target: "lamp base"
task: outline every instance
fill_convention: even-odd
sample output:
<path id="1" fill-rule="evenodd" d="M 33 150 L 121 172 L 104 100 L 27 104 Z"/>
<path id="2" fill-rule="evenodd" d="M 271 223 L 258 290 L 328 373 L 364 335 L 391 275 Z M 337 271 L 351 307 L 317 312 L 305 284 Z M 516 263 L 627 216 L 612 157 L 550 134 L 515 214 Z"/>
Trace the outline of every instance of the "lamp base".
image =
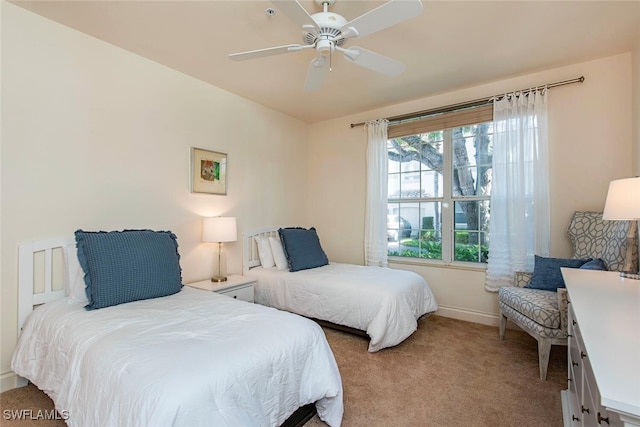
<path id="1" fill-rule="evenodd" d="M 212 277 L 211 280 L 213 282 L 222 282 L 227 281 L 227 277 L 223 276 L 214 276 L 216 277 Z"/>

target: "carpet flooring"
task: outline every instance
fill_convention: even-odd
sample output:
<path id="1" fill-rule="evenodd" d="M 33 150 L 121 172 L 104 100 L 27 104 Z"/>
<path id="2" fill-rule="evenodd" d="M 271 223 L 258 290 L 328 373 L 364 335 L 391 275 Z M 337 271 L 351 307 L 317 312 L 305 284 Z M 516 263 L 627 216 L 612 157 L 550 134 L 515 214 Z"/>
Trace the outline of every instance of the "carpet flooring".
<path id="1" fill-rule="evenodd" d="M 508 330 L 504 342 L 498 339 L 498 328 L 436 316 L 420 320 L 418 330 L 400 345 L 374 353 L 367 353 L 368 342 L 364 338 L 329 329 L 324 330 L 337 360 L 343 381 L 345 411 L 342 425 L 346 427 L 427 426 L 562 427 L 560 391 L 566 388 L 567 366 L 566 347 L 552 346 L 547 382 L 538 378 L 537 342 L 522 331 Z M 65 426 L 62 420 L 40 420 L 18 421 L 6 419 L 7 410 L 31 409 L 34 413 L 54 409 L 51 400 L 33 385 L 0 394 L 0 408 L 3 414 L 0 422 L 2 426 L 42 427 Z M 327 426 L 316 415 L 304 427 L 322 427 Z"/>

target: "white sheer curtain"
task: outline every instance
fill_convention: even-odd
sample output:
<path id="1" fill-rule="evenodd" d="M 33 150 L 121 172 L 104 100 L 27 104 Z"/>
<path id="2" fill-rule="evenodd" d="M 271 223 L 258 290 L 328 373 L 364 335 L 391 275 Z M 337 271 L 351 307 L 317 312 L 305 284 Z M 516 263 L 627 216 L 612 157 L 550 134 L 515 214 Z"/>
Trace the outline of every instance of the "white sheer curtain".
<path id="1" fill-rule="evenodd" d="M 547 89 L 519 93 L 506 94 L 501 100 L 494 101 L 494 125 L 493 160 L 489 255 L 485 287 L 488 291 L 497 291 L 501 286 L 512 285 L 515 271 L 533 271 L 534 255 L 549 256 L 549 216 L 548 147 L 547 124 Z"/>
<path id="2" fill-rule="evenodd" d="M 369 265 L 386 267 L 388 265 L 386 223 L 387 213 L 387 172 L 388 168 L 387 153 L 387 137 L 388 121 L 383 119 L 366 122 L 368 137 L 366 156 L 367 170 L 366 216 L 365 225 L 365 264 Z"/>

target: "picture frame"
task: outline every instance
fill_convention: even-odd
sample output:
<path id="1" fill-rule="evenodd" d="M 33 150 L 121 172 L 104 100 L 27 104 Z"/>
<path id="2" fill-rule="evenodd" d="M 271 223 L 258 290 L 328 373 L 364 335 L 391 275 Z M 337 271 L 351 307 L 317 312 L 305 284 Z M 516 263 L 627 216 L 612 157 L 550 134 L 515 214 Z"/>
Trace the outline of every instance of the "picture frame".
<path id="1" fill-rule="evenodd" d="M 227 195 L 227 154 L 195 147 L 191 147 L 191 193 L 202 193 L 222 195 Z"/>

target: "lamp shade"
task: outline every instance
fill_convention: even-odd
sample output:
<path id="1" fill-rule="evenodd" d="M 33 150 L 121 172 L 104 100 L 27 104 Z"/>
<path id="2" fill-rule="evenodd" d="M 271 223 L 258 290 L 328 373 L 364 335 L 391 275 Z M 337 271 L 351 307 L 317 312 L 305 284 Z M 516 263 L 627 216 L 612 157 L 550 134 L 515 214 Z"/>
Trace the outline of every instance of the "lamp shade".
<path id="1" fill-rule="evenodd" d="M 640 177 L 615 180 L 610 182 L 603 214 L 603 220 L 635 220 L 640 219 Z"/>
<path id="2" fill-rule="evenodd" d="M 202 223 L 202 242 L 209 243 L 231 242 L 237 240 L 237 236 L 236 217 L 204 217 Z"/>

